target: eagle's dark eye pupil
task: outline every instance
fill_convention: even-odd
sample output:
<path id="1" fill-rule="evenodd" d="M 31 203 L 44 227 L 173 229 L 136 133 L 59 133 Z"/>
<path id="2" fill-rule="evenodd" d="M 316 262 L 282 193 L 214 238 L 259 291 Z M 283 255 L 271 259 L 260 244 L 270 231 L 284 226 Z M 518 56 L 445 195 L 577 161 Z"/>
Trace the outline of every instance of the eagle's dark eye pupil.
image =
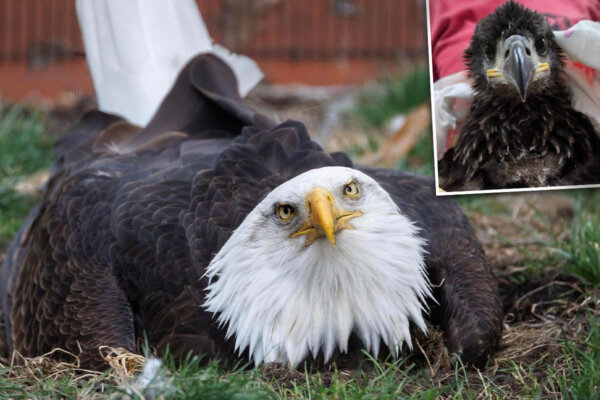
<path id="1" fill-rule="evenodd" d="M 485 46 L 484 44 L 483 51 L 485 56 L 488 60 L 492 60 L 494 57 L 495 53 L 494 49 L 491 45 L 487 44 Z"/>
<path id="2" fill-rule="evenodd" d="M 537 54 L 542 54 L 546 52 L 547 50 L 547 42 L 545 38 L 540 38 L 535 42 L 536 50 L 539 53 Z"/>
<path id="3" fill-rule="evenodd" d="M 350 182 L 344 186 L 343 191 L 344 195 L 351 198 L 356 198 L 359 194 L 359 188 L 357 184 L 353 181 L 351 182 Z"/>
<path id="4" fill-rule="evenodd" d="M 295 212 L 294 207 L 286 204 L 280 204 L 276 209 L 276 213 L 280 220 L 286 222 L 290 219 L 291 219 Z"/>

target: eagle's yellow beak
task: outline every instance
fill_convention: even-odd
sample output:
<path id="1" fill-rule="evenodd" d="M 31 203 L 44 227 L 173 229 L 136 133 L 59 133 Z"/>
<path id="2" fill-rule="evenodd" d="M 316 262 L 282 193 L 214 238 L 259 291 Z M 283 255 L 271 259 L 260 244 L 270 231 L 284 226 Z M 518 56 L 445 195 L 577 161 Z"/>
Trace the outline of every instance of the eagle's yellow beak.
<path id="1" fill-rule="evenodd" d="M 291 235 L 292 238 L 302 235 L 307 235 L 306 242 L 306 246 L 311 244 L 320 237 L 325 236 L 333 247 L 335 247 L 335 233 L 343 229 L 353 229 L 354 227 L 346 221 L 362 214 L 360 211 L 347 212 L 349 211 L 339 210 L 330 192 L 326 188 L 319 187 L 310 191 L 306 198 L 306 206 L 309 213 L 309 217 L 299 230 Z"/>
<path id="2" fill-rule="evenodd" d="M 308 193 L 306 203 L 309 214 L 309 221 L 313 227 L 320 227 L 332 246 L 335 246 L 335 223 L 334 219 L 337 219 L 338 212 L 331 194 L 327 189 L 321 188 L 317 188 Z"/>

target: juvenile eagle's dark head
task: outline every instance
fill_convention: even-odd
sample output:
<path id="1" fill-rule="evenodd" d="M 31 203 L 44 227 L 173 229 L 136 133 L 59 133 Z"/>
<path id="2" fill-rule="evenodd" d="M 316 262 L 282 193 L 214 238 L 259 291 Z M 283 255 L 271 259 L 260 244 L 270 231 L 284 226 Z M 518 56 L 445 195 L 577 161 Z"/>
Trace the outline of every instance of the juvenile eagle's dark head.
<path id="1" fill-rule="evenodd" d="M 524 102 L 531 96 L 541 92 L 559 82 L 562 68 L 562 53 L 554 38 L 553 32 L 544 16 L 512 1 L 508 1 L 478 23 L 470 44 L 464 54 L 471 76 L 474 80 L 474 87 L 477 92 L 493 92 L 504 97 L 519 99 Z"/>

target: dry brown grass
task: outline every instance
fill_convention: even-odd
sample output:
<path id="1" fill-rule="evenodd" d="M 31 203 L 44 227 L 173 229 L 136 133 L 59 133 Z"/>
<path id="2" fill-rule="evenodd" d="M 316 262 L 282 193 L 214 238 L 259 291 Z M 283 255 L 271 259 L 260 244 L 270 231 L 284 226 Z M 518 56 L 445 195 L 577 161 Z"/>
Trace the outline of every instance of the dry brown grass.
<path id="1" fill-rule="evenodd" d="M 80 354 L 74 354 L 68 351 L 58 348 L 38 357 L 24 357 L 16 351 L 8 364 L 6 359 L 0 361 L 0 369 L 6 368 L 5 373 L 0 375 L 1 379 L 19 384 L 21 391 L 35 393 L 38 388 L 47 385 L 49 381 L 57 382 L 63 380 L 68 381 L 70 385 L 81 386 L 82 390 L 78 394 L 77 398 L 88 399 L 100 398 L 105 396 L 104 385 L 123 387 L 127 387 L 132 378 L 140 372 L 146 362 L 146 358 L 138 354 L 133 353 L 121 348 L 113 348 L 109 346 L 100 346 L 99 352 L 107 363 L 107 371 L 101 372 L 80 368 Z M 65 359 L 68 361 L 57 361 L 57 358 Z"/>

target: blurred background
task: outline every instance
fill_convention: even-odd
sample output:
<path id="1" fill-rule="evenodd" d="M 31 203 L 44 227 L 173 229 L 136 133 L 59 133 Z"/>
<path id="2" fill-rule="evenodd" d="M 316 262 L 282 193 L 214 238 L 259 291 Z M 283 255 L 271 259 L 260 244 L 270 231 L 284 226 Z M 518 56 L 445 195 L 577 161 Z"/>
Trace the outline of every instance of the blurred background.
<path id="1" fill-rule="evenodd" d="M 276 84 L 301 83 L 313 85 L 358 84 L 398 68 L 400 63 L 422 63 L 426 61 L 426 27 L 422 7 L 413 0 L 196 0 L 213 40 L 231 50 L 249 56 L 257 61 L 264 71 L 268 82 Z M 84 59 L 85 54 L 73 0 L 3 0 L 0 4 L 0 59 L 2 63 L 3 91 L 6 96 L 20 99 L 34 96 L 55 99 L 67 92 L 90 94 L 93 90 Z"/>

